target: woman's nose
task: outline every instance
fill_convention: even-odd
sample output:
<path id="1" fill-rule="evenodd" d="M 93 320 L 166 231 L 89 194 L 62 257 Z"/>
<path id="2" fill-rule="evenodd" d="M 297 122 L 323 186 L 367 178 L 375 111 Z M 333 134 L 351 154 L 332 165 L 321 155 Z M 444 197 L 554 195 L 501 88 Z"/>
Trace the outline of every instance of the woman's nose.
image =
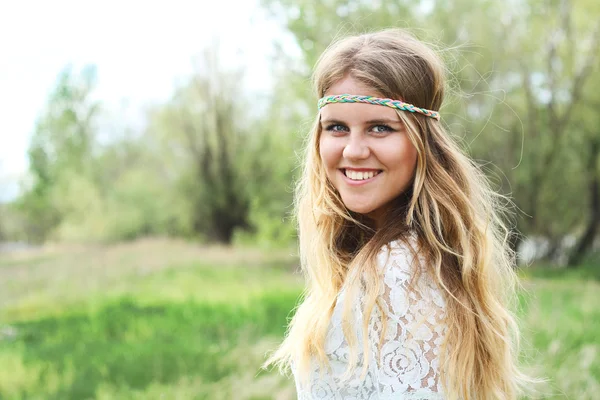
<path id="1" fill-rule="evenodd" d="M 360 137 L 350 137 L 349 141 L 346 145 L 343 152 L 343 157 L 349 159 L 364 159 L 369 157 L 370 151 L 368 145 L 364 139 Z"/>

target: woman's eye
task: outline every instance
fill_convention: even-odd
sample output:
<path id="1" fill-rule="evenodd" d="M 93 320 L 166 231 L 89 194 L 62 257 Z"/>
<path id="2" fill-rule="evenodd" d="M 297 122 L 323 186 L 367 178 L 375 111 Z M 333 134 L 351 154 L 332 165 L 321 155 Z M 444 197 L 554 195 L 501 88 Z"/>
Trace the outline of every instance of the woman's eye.
<path id="1" fill-rule="evenodd" d="M 377 125 L 372 128 L 372 130 L 373 132 L 378 133 L 383 133 L 392 132 L 393 130 L 392 128 L 386 125 Z"/>
<path id="2" fill-rule="evenodd" d="M 344 132 L 348 129 L 345 126 L 337 124 L 333 124 L 328 126 L 327 126 L 326 130 L 328 131 L 339 132 Z"/>

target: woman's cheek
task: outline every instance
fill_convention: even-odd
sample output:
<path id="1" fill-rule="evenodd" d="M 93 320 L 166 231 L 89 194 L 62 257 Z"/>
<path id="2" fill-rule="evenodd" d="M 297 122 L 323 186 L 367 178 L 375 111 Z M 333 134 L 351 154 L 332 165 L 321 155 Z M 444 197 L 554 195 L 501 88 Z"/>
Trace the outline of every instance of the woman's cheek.
<path id="1" fill-rule="evenodd" d="M 322 138 L 320 145 L 320 151 L 321 157 L 325 165 L 328 170 L 335 167 L 337 165 L 336 154 L 335 142 L 330 139 L 332 138 Z"/>

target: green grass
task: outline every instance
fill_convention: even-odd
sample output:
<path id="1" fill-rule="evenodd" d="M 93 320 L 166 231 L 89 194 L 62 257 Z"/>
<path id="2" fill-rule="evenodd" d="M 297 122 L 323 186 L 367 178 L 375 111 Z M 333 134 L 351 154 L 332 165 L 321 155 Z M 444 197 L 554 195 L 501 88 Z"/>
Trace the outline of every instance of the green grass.
<path id="1" fill-rule="evenodd" d="M 521 298 L 526 311 L 521 317 L 526 350 L 530 358 L 527 363 L 532 364 L 531 372 L 538 376 L 550 379 L 545 388 L 546 398 L 597 399 L 600 388 L 600 282 L 590 277 L 589 272 L 583 271 L 579 272 L 564 270 L 564 277 L 559 276 L 560 271 L 543 272 L 537 271 L 530 275 L 526 273 L 523 280 L 528 293 Z M 578 278 L 579 273 L 587 278 Z"/>
<path id="2" fill-rule="evenodd" d="M 30 266 L 36 264 L 40 264 L 46 261 L 50 261 L 55 257 L 51 255 L 40 255 L 38 256 L 32 256 L 17 258 L 8 259 L 6 260 L 0 259 L 0 268 L 5 267 L 9 267 L 21 265 L 25 265 Z"/>
<path id="3" fill-rule="evenodd" d="M 286 379 L 263 373 L 259 370 L 265 351 L 273 349 L 285 330 L 285 323 L 300 294 L 301 284 L 299 277 L 293 273 L 295 262 L 294 257 L 273 254 L 266 258 L 251 250 L 198 248 L 181 255 L 181 245 L 162 243 L 164 253 L 148 259 L 148 253 L 157 243 L 124 249 L 109 248 L 82 250 L 66 249 L 51 259 L 33 253 L 31 265 L 20 255 L 18 264 L 3 259 L 5 267 L 0 273 L 0 291 L 12 290 L 16 298 L 2 304 L 0 328 L 0 399 L 167 399 L 260 398 L 277 392 L 284 396 L 291 390 Z M 97 262 L 101 252 L 104 259 L 123 263 L 118 265 Z M 15 277 L 21 284 L 21 290 L 4 278 Z M 237 392 L 247 390 L 249 394 L 238 397 Z M 48 263 L 40 267 L 39 259 L 45 259 Z M 47 269 L 53 270 L 52 278 L 48 278 Z M 236 258 L 239 265 L 227 265 Z M 24 270 L 30 277 L 18 275 Z"/>
<path id="4" fill-rule="evenodd" d="M 65 315 L 20 322 L 12 325 L 18 333 L 17 338 L 1 349 L 14 356 L 19 355 L 22 363 L 37 370 L 36 377 L 26 385 L 11 388 L 1 385 L 3 398 L 32 398 L 42 393 L 49 399 L 92 399 L 101 385 L 126 387 L 130 390 L 142 390 L 152 384 L 173 385 L 183 376 L 200 376 L 208 382 L 216 382 L 230 375 L 241 372 L 233 361 L 216 360 L 244 342 L 253 343 L 265 335 L 281 336 L 285 330 L 282 325 L 273 324 L 271 320 L 285 321 L 286 317 L 297 298 L 297 293 L 284 292 L 257 297 L 251 307 L 223 304 L 205 304 L 193 301 L 155 305 L 139 305 L 134 298 L 123 298 L 109 302 L 99 309 L 91 312 L 76 312 Z M 11 376 L 4 376 L 0 375 L 7 382 Z"/>
<path id="5" fill-rule="evenodd" d="M 521 276 L 526 279 L 537 278 L 545 280 L 558 280 L 562 281 L 569 280 L 585 281 L 592 280 L 600 282 L 600 265 L 592 264 L 588 263 L 574 268 L 568 268 L 543 265 L 536 265 L 529 267 L 524 267 L 521 271 Z"/>
<path id="6" fill-rule="evenodd" d="M 292 381 L 274 373 L 259 370 L 266 351 L 273 350 L 283 335 L 286 322 L 299 298 L 303 284 L 295 269 L 295 258 L 285 251 L 266 253 L 251 249 L 207 248 L 163 240 L 104 247 L 53 249 L 48 255 L 44 251 L 0 259 L 0 399 L 55 399 L 66 400 L 99 399 L 206 399 L 287 400 L 296 398 Z M 598 269 L 590 265 L 577 272 L 531 268 L 522 272 L 525 291 L 521 293 L 521 318 L 527 369 L 533 375 L 549 378 L 549 383 L 541 388 L 548 398 L 594 399 L 600 391 L 600 281 L 595 279 Z"/>

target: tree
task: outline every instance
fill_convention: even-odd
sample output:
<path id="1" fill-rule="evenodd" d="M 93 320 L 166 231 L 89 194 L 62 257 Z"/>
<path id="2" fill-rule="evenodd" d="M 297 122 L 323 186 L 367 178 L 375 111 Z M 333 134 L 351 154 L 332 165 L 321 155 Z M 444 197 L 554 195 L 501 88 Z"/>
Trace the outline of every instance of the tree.
<path id="1" fill-rule="evenodd" d="M 65 214 L 65 210 L 62 204 L 60 191 L 64 185 L 68 185 L 72 174 L 88 174 L 95 138 L 94 121 L 99 109 L 98 103 L 92 99 L 91 95 L 96 82 L 96 69 L 91 66 L 86 67 L 77 75 L 69 65 L 59 75 L 56 86 L 50 94 L 46 108 L 37 121 L 28 152 L 29 164 L 29 185 L 25 188 L 24 193 L 16 202 L 23 215 L 24 229 L 30 241 L 39 242 L 46 240 L 59 225 Z"/>
<path id="2" fill-rule="evenodd" d="M 592 178 L 594 141 L 578 127 L 581 122 L 594 120 L 592 111 L 573 118 L 585 103 L 584 89 L 591 86 L 597 87 L 599 54 L 599 26 L 600 4 L 590 0 L 535 0 L 504 2 L 489 0 L 479 1 L 476 7 L 468 0 L 441 0 L 420 4 L 406 1 L 378 2 L 355 0 L 331 0 L 320 2 L 263 0 L 264 6 L 285 23 L 302 52 L 302 65 L 296 68 L 304 83 L 318 56 L 338 34 L 362 32 L 388 27 L 407 26 L 423 39 L 436 43 L 444 43 L 450 48 L 441 52 L 450 68 L 451 97 L 443 108 L 444 122 L 475 160 L 485 160 L 480 165 L 502 192 L 511 196 L 519 212 L 514 230 L 530 236 L 541 236 L 549 239 L 555 252 L 547 255 L 551 259 L 561 252 L 563 238 L 580 229 L 588 219 L 594 220 L 594 199 L 591 194 Z M 522 236 L 516 233 L 513 243 L 516 249 Z M 588 236 L 597 231 L 588 224 Z M 300 96 L 308 101 L 309 97 L 299 90 Z M 588 154 L 587 162 L 582 159 L 581 154 Z M 585 122 L 585 126 L 594 126 L 595 122 Z M 480 21 L 495 21 L 486 24 Z"/>
<path id="3" fill-rule="evenodd" d="M 600 106 L 600 79 L 596 79 L 593 84 L 587 85 L 584 94 L 585 99 L 582 106 L 575 112 L 574 121 L 576 129 L 583 133 L 585 144 L 581 157 L 585 167 L 582 175 L 585 182 L 584 197 L 587 201 L 587 213 L 582 225 L 582 232 L 578 238 L 568 258 L 568 266 L 573 267 L 580 265 L 586 255 L 594 250 L 593 245 L 600 232 L 600 128 L 600 120 L 597 111 Z"/>
<path id="4" fill-rule="evenodd" d="M 250 196 L 247 189 L 248 181 L 256 178 L 260 172 L 250 160 L 252 149 L 249 145 L 248 116 L 244 111 L 239 89 L 241 75 L 235 72 L 225 73 L 220 72 L 216 52 L 207 51 L 204 56 L 203 62 L 187 84 L 176 91 L 169 103 L 152 111 L 149 135 L 160 138 L 164 147 L 170 154 L 168 162 L 174 167 L 174 176 L 179 176 L 179 192 L 189 203 L 193 231 L 197 234 L 218 242 L 231 243 L 235 229 L 249 229 Z"/>

